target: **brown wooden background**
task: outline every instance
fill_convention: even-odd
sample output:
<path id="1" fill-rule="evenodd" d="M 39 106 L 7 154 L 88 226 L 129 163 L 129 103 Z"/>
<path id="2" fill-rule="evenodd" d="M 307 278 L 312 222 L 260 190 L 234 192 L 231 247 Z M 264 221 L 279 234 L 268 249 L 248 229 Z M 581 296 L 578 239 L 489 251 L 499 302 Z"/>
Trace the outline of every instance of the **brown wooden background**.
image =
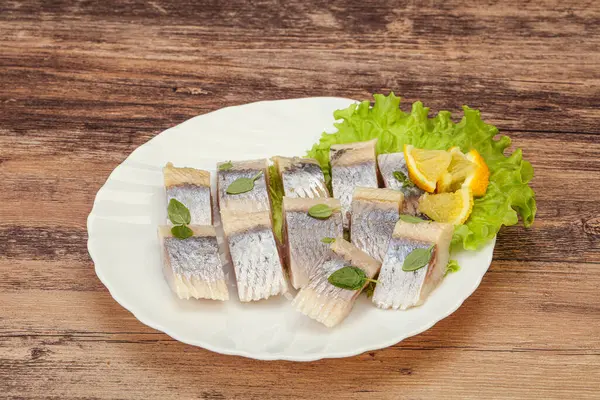
<path id="1" fill-rule="evenodd" d="M 322 399 L 541 398 L 600 399 L 600 5 L 596 0 L 395 2 L 290 0 L 284 5 L 275 2 L 165 1 L 31 1 L 5 0 L 0 2 L 0 398 L 107 399 Z M 368 99 L 371 93 L 393 90 L 410 102 L 420 99 L 434 111 L 449 109 L 457 113 L 463 103 L 482 110 L 484 118 L 511 136 L 534 166 L 539 215 L 532 229 L 511 226 L 499 234 L 494 261 L 479 290 L 453 315 L 426 332 L 390 348 L 346 359 L 308 363 L 262 362 L 217 354 L 177 342 L 143 325 L 114 301 L 95 275 L 86 248 L 86 219 L 96 192 L 110 173 L 131 151 L 161 131 L 191 117 L 226 106 L 259 100 L 328 95 Z"/>

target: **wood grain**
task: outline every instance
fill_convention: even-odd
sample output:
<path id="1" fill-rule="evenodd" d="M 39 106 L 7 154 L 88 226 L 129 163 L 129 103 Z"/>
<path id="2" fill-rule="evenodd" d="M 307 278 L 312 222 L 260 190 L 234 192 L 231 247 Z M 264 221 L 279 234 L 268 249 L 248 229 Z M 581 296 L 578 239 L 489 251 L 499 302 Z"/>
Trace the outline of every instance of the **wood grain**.
<path id="1" fill-rule="evenodd" d="M 600 393 L 600 50 L 600 7 L 596 1 L 403 2 L 243 1 L 220 2 L 106 1 L 101 2 L 25 1 L 0 2 L 0 357 L 0 398 L 111 399 L 276 399 L 334 398 L 357 399 L 504 398 L 593 399 Z M 498 126 L 534 165 L 538 218 L 530 230 L 517 225 L 500 231 L 491 267 L 479 288 L 458 311 L 429 330 L 392 347 L 349 358 L 308 363 L 262 362 L 217 354 L 179 343 L 145 326 L 117 304 L 95 276 L 86 248 L 86 220 L 96 192 L 110 173 L 132 150 L 163 130 L 196 115 L 224 107 L 258 100 L 313 96 L 339 96 L 368 100 L 371 93 L 393 90 L 404 97 L 403 109 L 419 99 L 434 112 L 449 108 L 458 119 L 462 103 L 481 109 L 485 120 Z"/>

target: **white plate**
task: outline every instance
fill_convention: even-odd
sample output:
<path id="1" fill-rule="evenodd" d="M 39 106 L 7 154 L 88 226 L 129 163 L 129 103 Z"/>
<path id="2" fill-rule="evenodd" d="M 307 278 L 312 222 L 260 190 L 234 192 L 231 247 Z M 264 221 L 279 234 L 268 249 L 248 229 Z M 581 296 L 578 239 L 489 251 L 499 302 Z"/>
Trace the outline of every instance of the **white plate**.
<path id="1" fill-rule="evenodd" d="M 346 357 L 389 346 L 427 329 L 456 310 L 478 286 L 491 261 L 494 243 L 490 243 L 479 251 L 452 255 L 462 266 L 462 271 L 448 276 L 432 294 L 423 306 L 405 311 L 387 311 L 376 308 L 362 295 L 349 316 L 339 327 L 329 329 L 295 311 L 287 298 L 282 296 L 259 302 L 243 304 L 238 301 L 235 286 L 230 284 L 230 302 L 180 300 L 172 294 L 162 275 L 156 229 L 166 221 L 166 203 L 161 168 L 170 160 L 177 165 L 205 169 L 213 172 L 213 193 L 216 161 L 251 159 L 282 155 L 286 156 L 301 155 L 315 143 L 323 131 L 334 132 L 332 112 L 347 107 L 353 100 L 338 98 L 307 98 L 255 103 L 223 109 L 193 118 L 160 134 L 137 149 L 113 171 L 105 184 L 98 192 L 88 220 L 88 248 L 98 276 L 116 301 L 131 312 L 144 324 L 164 332 L 177 340 L 221 353 L 238 355 L 265 360 L 277 359 L 308 361 L 331 357 Z"/>

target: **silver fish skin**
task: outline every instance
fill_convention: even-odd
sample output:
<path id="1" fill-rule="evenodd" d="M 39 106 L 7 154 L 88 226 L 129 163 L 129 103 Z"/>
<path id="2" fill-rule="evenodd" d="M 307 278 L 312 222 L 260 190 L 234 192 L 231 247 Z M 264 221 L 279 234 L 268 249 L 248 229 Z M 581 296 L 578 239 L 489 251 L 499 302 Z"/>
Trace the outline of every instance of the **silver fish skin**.
<path id="1" fill-rule="evenodd" d="M 210 182 L 210 172 L 192 168 L 184 168 L 174 167 L 173 163 L 168 163 L 163 169 L 163 173 L 167 199 L 167 204 L 173 198 L 184 204 L 190 212 L 191 218 L 191 224 L 198 225 L 213 225 L 212 204 Z"/>
<path id="2" fill-rule="evenodd" d="M 345 229 L 349 227 L 352 196 L 355 186 L 378 188 L 377 166 L 375 153 L 376 139 L 370 141 L 339 145 L 332 145 L 330 149 L 331 176 L 332 180 L 333 197 L 339 199 L 342 206 L 343 220 Z"/>
<path id="3" fill-rule="evenodd" d="M 400 212 L 403 206 L 403 194 L 398 191 L 390 189 L 370 188 L 364 188 L 358 187 L 354 190 L 351 211 L 351 242 L 359 249 L 365 252 L 378 261 L 383 262 L 393 230 L 399 218 Z"/>
<path id="4" fill-rule="evenodd" d="M 267 174 L 268 162 L 265 158 L 257 160 L 237 161 L 232 162 L 232 167 L 228 169 L 220 169 L 218 168 L 226 162 L 217 163 L 217 189 L 219 206 L 221 210 L 250 212 L 270 210 L 270 200 L 268 192 L 268 172 Z M 254 188 L 248 192 L 237 194 L 229 194 L 226 192 L 229 185 L 239 178 L 254 178 L 258 173 L 262 173 L 254 182 Z"/>
<path id="5" fill-rule="evenodd" d="M 285 197 L 311 198 L 318 197 L 329 197 L 329 192 L 326 185 L 324 175 L 318 162 L 315 159 L 294 157 L 292 158 L 278 156 L 272 158 L 282 180 Z"/>
<path id="6" fill-rule="evenodd" d="M 422 304 L 443 278 L 449 258 L 449 249 L 454 229 L 451 224 L 432 222 L 425 222 L 416 224 L 400 221 L 396 225 L 378 278 L 379 282 L 376 286 L 372 300 L 377 307 L 387 309 L 391 308 L 404 310 L 408 308 Z M 403 263 L 408 254 L 418 248 L 428 248 L 432 245 L 435 245 L 432 257 L 428 265 L 415 271 L 406 272 L 402 270 Z"/>
<path id="7" fill-rule="evenodd" d="M 318 198 L 312 199 L 283 197 L 284 229 L 285 233 L 290 280 L 294 288 L 298 289 L 305 286 L 308 282 L 313 269 L 319 267 L 319 263 L 331 251 L 329 246 L 320 240 L 325 237 L 335 238 L 343 235 L 342 215 L 340 210 L 341 206 L 339 200 L 331 198 Z M 308 211 L 311 207 L 319 204 L 325 204 L 337 210 L 328 219 L 317 219 L 309 216 Z"/>
<path id="8" fill-rule="evenodd" d="M 348 316 L 357 298 L 362 290 L 349 290 L 336 287 L 329 283 L 328 278 L 332 273 L 346 266 L 354 266 L 362 269 L 368 278 L 373 278 L 379 271 L 381 264 L 377 261 L 339 236 L 331 246 L 332 253 L 324 259 L 320 268 L 311 276 L 309 284 L 300 290 L 293 301 L 293 306 L 302 313 L 328 327 L 336 326 Z"/>
<path id="9" fill-rule="evenodd" d="M 411 215 L 419 215 L 418 208 L 418 203 L 419 199 L 425 192 L 416 186 L 408 187 L 403 187 L 403 184 L 396 179 L 392 174 L 396 171 L 402 172 L 408 179 L 409 174 L 403 152 L 396 153 L 381 154 L 377 157 L 379 170 L 384 182 L 384 187 L 401 191 L 404 195 L 404 206 L 403 213 Z"/>
<path id="10" fill-rule="evenodd" d="M 183 240 L 173 237 L 170 231 L 171 226 L 159 226 L 158 232 L 163 254 L 163 272 L 173 292 L 181 299 L 188 299 L 192 297 L 198 299 L 228 300 L 229 296 L 226 279 L 224 275 L 223 264 L 220 258 L 215 229 L 211 226 L 189 225 L 195 235 Z"/>
<path id="11" fill-rule="evenodd" d="M 288 292 L 288 285 L 272 229 L 269 211 L 249 213 L 229 212 L 221 210 L 223 226 L 228 244 L 235 273 L 239 299 L 243 302 L 255 301 Z"/>

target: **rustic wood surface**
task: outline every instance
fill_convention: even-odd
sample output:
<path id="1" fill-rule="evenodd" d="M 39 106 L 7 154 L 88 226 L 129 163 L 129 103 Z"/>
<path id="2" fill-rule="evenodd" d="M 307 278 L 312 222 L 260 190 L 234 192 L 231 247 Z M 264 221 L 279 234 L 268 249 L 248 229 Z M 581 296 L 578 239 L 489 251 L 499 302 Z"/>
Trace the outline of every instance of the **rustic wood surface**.
<path id="1" fill-rule="evenodd" d="M 595 0 L 402 2 L 340 1 L 237 2 L 94 1 L 5 1 L 0 2 L 0 398 L 107 399 L 328 399 L 537 398 L 600 399 L 600 4 Z M 434 111 L 449 109 L 457 112 L 463 103 L 482 110 L 484 118 L 511 136 L 534 166 L 539 216 L 531 230 L 518 226 L 504 229 L 499 236 L 493 262 L 479 289 L 452 315 L 426 332 L 389 348 L 349 358 L 308 363 L 264 362 L 217 354 L 177 342 L 141 324 L 112 299 L 95 275 L 86 247 L 86 219 L 95 195 L 111 171 L 138 146 L 165 129 L 191 117 L 227 106 L 259 100 L 328 95 L 368 99 L 371 92 L 400 93 L 406 103 L 420 99 Z"/>

